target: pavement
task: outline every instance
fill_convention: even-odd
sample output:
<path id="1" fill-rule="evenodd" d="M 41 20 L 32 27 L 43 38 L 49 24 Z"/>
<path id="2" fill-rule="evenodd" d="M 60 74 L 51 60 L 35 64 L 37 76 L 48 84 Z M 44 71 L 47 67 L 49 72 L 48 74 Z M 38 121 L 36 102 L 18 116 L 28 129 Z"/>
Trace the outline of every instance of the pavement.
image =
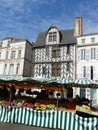
<path id="1" fill-rule="evenodd" d="M 25 125 L 20 124 L 16 124 L 8 123 L 0 122 L 0 130 L 55 130 L 53 129 L 47 128 L 37 127 Z"/>

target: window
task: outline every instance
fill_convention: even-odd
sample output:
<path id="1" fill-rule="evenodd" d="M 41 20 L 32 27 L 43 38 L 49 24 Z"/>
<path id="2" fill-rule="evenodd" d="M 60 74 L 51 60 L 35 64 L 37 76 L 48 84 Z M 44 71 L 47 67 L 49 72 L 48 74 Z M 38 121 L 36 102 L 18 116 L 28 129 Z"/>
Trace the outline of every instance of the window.
<path id="1" fill-rule="evenodd" d="M 91 48 L 91 59 L 95 59 L 96 57 L 96 49 L 95 48 Z"/>
<path id="2" fill-rule="evenodd" d="M 70 65 L 68 61 L 67 64 L 67 71 L 70 71 Z"/>
<path id="3" fill-rule="evenodd" d="M 81 49 L 81 60 L 85 60 L 86 56 L 85 53 L 85 49 Z"/>
<path id="4" fill-rule="evenodd" d="M 6 75 L 7 73 L 7 64 L 5 64 L 3 74 Z"/>
<path id="5" fill-rule="evenodd" d="M 14 64 L 10 64 L 9 71 L 9 75 L 13 75 L 14 73 Z"/>
<path id="6" fill-rule="evenodd" d="M 8 54 L 9 54 L 7 50 L 6 55 L 6 59 L 8 59 Z"/>
<path id="7" fill-rule="evenodd" d="M 8 41 L 7 46 L 8 47 L 10 47 L 10 43 Z"/>
<path id="8" fill-rule="evenodd" d="M 80 96 L 81 98 L 85 98 L 86 92 L 85 88 L 80 88 Z"/>
<path id="9" fill-rule="evenodd" d="M 20 64 L 18 62 L 16 70 L 16 76 L 19 72 Z"/>
<path id="10" fill-rule="evenodd" d="M 67 48 L 67 54 L 70 54 L 70 45 L 68 45 Z"/>
<path id="11" fill-rule="evenodd" d="M 95 37 L 92 37 L 91 40 L 91 42 L 95 42 Z"/>
<path id="12" fill-rule="evenodd" d="M 0 60 L 1 58 L 1 51 L 0 53 Z"/>
<path id="13" fill-rule="evenodd" d="M 85 39 L 81 39 L 81 42 L 84 43 L 85 43 Z"/>
<path id="14" fill-rule="evenodd" d="M 21 50 L 18 50 L 18 58 L 21 58 Z"/>
<path id="15" fill-rule="evenodd" d="M 52 76 L 60 76 L 61 72 L 61 64 L 59 63 L 53 63 L 52 66 Z"/>
<path id="16" fill-rule="evenodd" d="M 46 56 L 49 56 L 49 47 L 46 47 Z"/>
<path id="17" fill-rule="evenodd" d="M 83 66 L 83 77 L 86 77 L 86 66 Z"/>
<path id="18" fill-rule="evenodd" d="M 93 66 L 91 66 L 91 80 L 93 80 Z"/>
<path id="19" fill-rule="evenodd" d="M 57 41 L 57 32 L 50 32 L 49 35 L 49 42 Z"/>
<path id="20" fill-rule="evenodd" d="M 58 46 L 53 46 L 52 49 L 52 58 L 59 58 L 60 56 L 60 47 Z"/>
<path id="21" fill-rule="evenodd" d="M 42 72 L 44 76 L 46 73 L 46 67 L 43 67 L 43 72 Z"/>
<path id="22" fill-rule="evenodd" d="M 52 33 L 49 33 L 49 42 L 52 42 Z"/>
<path id="23" fill-rule="evenodd" d="M 15 59 L 15 51 L 12 51 L 11 54 L 11 59 Z"/>
<path id="24" fill-rule="evenodd" d="M 3 42 L 0 42 L 0 48 L 2 48 L 2 46 Z"/>

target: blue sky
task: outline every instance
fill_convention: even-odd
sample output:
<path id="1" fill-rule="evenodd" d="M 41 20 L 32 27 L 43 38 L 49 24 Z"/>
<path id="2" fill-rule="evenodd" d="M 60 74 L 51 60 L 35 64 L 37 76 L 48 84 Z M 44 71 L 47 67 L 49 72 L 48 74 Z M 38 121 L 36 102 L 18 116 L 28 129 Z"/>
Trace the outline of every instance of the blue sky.
<path id="1" fill-rule="evenodd" d="M 43 32 L 48 30 L 49 27 L 53 24 L 59 28 L 57 29 L 72 29 L 74 26 L 74 18 L 80 16 L 83 18 L 83 32 L 86 33 L 94 33 L 98 32 L 98 0 L 0 0 L 0 39 L 2 39 L 8 36 L 15 36 L 28 39 L 29 41 L 34 42 L 35 42 L 36 39 L 39 32 Z"/>

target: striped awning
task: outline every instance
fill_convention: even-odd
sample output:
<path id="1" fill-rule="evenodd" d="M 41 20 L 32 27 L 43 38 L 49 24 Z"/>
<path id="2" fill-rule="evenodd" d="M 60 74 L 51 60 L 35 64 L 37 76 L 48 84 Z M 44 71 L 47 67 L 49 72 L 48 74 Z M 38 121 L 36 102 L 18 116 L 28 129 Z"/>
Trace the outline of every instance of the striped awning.
<path id="1" fill-rule="evenodd" d="M 5 77 L 0 77 L 0 80 L 5 82 L 18 83 L 22 83 L 20 84 L 25 83 L 26 83 L 31 85 L 35 83 L 44 84 L 50 84 L 51 85 L 53 83 L 63 85 L 68 85 L 74 87 L 81 87 L 81 85 L 85 86 L 86 87 L 94 87 L 98 88 L 98 81 L 93 80 L 81 79 L 72 80 L 74 79 L 57 78 L 50 78 L 36 77 L 20 77 L 22 76 L 18 77 L 19 76 L 15 77 L 11 76 L 7 76 Z"/>
<path id="2" fill-rule="evenodd" d="M 77 79 L 72 81 L 74 82 L 72 83 L 79 84 L 84 84 L 82 85 L 91 84 L 96 84 L 98 83 L 94 80 L 90 80 L 82 79 Z"/>

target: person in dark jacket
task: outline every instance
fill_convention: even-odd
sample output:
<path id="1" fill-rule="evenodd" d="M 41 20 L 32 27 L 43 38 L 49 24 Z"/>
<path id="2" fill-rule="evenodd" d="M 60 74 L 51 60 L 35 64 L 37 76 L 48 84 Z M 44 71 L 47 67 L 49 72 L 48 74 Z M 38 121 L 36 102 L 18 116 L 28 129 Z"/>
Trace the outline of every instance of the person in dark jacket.
<path id="1" fill-rule="evenodd" d="M 9 97 L 9 93 L 7 88 L 6 85 L 4 85 L 2 91 L 2 97 L 3 99 L 7 99 Z"/>
<path id="2" fill-rule="evenodd" d="M 11 103 L 12 101 L 15 97 L 15 93 L 16 91 L 14 85 L 12 85 L 10 89 L 10 99 Z"/>

